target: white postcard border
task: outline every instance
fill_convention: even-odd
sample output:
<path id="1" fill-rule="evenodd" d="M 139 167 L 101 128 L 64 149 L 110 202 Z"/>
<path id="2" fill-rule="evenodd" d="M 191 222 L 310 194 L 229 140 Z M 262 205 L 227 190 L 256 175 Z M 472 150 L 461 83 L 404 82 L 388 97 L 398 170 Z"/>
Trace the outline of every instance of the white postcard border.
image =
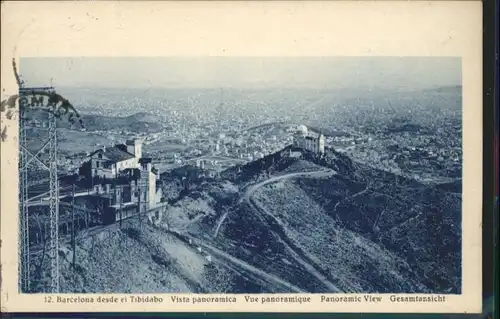
<path id="1" fill-rule="evenodd" d="M 482 236 L 482 16 L 480 1 L 441 1 L 317 2 L 33 2 L 1 2 L 1 72 L 2 100 L 16 93 L 17 87 L 12 73 L 11 58 L 27 57 L 76 56 L 366 56 L 456 56 L 462 57 L 463 83 L 463 138 L 464 170 L 463 180 L 462 295 L 445 295 L 445 302 L 390 302 L 390 295 L 373 294 L 368 296 L 383 298 L 381 302 L 321 302 L 321 294 L 297 295 L 312 298 L 309 303 L 260 303 L 246 302 L 244 295 L 236 295 L 237 302 L 175 303 L 170 300 L 172 294 L 150 295 L 163 298 L 163 302 L 129 302 L 130 295 L 109 295 L 125 302 L 107 303 L 67 303 L 47 302 L 57 300 L 57 295 L 38 294 L 21 296 L 17 291 L 18 235 L 17 164 L 17 123 L 2 116 L 2 127 L 7 126 L 7 139 L 1 143 L 1 303 L 3 311 L 16 312 L 126 311 L 175 312 L 415 312 L 451 313 L 456 312 L 480 312 L 482 304 L 481 272 Z M 65 294 L 64 297 L 90 296 Z M 177 295 L 192 298 L 202 295 Z M 251 295 L 261 298 L 267 295 Z"/>

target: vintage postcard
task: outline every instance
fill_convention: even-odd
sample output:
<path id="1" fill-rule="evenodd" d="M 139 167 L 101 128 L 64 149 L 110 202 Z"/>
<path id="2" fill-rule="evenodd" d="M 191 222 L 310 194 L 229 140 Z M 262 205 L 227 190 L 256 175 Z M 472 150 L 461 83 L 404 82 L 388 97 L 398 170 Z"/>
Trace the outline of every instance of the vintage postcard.
<path id="1" fill-rule="evenodd" d="M 395 312 L 472 313 L 481 311 L 482 121 L 482 78 L 481 5 L 480 1 L 352 2 L 7 2 L 1 7 L 1 81 L 2 85 L 1 172 L 1 304 L 4 312 L 108 311 L 191 312 Z"/>

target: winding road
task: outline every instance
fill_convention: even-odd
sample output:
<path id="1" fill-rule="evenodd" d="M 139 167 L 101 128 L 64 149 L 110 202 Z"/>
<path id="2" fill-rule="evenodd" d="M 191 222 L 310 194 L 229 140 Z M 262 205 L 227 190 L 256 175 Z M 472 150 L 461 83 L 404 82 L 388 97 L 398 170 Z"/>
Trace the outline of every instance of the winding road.
<path id="1" fill-rule="evenodd" d="M 253 200 L 252 195 L 260 188 L 266 185 L 280 181 L 300 177 L 310 177 L 314 178 L 329 177 L 335 175 L 335 171 L 327 169 L 310 172 L 297 172 L 273 177 L 247 187 L 243 195 L 240 199 L 239 204 L 245 202 L 251 206 L 258 214 L 263 214 L 264 219 L 278 227 L 281 230 L 278 232 L 272 231 L 280 240 L 283 245 L 293 258 L 299 264 L 327 288 L 330 292 L 342 292 L 339 288 L 329 281 L 327 277 L 317 270 L 310 260 L 292 242 L 286 235 L 283 230 L 284 226 L 281 222 L 263 207 L 259 205 Z M 227 211 L 221 218 L 218 223 L 214 233 L 214 237 L 217 237 L 219 231 L 223 223 L 227 218 L 229 211 Z"/>
<path id="2" fill-rule="evenodd" d="M 229 266 L 234 269 L 241 269 L 245 271 L 249 272 L 255 275 L 259 278 L 275 285 L 277 285 L 292 291 L 292 292 L 303 293 L 307 292 L 298 287 L 289 283 L 278 277 L 271 274 L 265 272 L 251 265 L 244 261 L 232 256 L 221 250 L 198 239 L 191 238 L 196 241 L 196 244 L 203 248 L 207 252 L 213 257 L 215 257 L 215 261 L 217 261 L 223 266 Z"/>
<path id="3" fill-rule="evenodd" d="M 338 201 L 333 208 L 333 214 L 336 214 L 338 207 L 338 206 L 346 200 L 349 199 L 349 200 L 361 195 L 362 195 L 370 190 L 369 185 L 368 184 L 364 189 L 358 192 L 346 197 L 341 200 Z"/>
<path id="4" fill-rule="evenodd" d="M 192 162 L 198 160 L 204 160 L 202 159 L 209 160 L 214 160 L 223 162 L 226 161 L 234 161 L 242 163 L 247 163 L 248 161 L 244 159 L 234 157 L 222 156 L 216 156 L 218 155 L 213 156 L 207 155 L 203 155 L 205 156 L 201 156 L 187 159 L 186 162 Z"/>
<path id="5" fill-rule="evenodd" d="M 244 201 L 248 202 L 254 192 L 263 186 L 283 180 L 290 179 L 297 177 L 328 177 L 336 174 L 333 170 L 321 170 L 309 172 L 302 172 L 290 173 L 278 176 L 273 177 L 258 183 L 251 185 L 247 187 L 243 195 L 240 199 L 238 203 L 239 204 L 243 203 Z M 213 237 L 216 238 L 223 223 L 226 219 L 231 210 L 227 210 L 219 220 L 215 229 Z"/>
<path id="6" fill-rule="evenodd" d="M 325 170 L 320 170 L 308 172 L 300 172 L 290 173 L 278 176 L 273 177 L 258 183 L 252 185 L 247 188 L 244 194 L 240 200 L 240 203 L 244 201 L 248 201 L 256 190 L 266 185 L 277 182 L 282 180 L 291 179 L 297 177 L 308 177 L 315 178 L 328 177 L 332 176 L 336 174 L 336 172 L 332 170 L 324 169 Z"/>

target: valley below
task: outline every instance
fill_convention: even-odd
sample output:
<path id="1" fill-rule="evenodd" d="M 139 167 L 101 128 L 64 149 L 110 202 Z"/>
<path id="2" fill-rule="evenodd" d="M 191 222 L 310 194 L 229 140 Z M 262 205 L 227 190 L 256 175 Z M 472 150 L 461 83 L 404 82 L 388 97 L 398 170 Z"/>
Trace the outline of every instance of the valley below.
<path id="1" fill-rule="evenodd" d="M 72 252 L 69 246 L 63 247 L 61 269 L 63 279 L 62 290 L 70 292 L 118 292 L 129 293 L 146 292 L 244 293 L 301 292 L 324 293 L 460 293 L 461 263 L 460 195 L 354 162 L 345 169 L 346 158 L 337 160 L 338 170 L 316 164 L 313 160 L 282 157 L 277 153 L 260 160 L 260 170 L 255 169 L 255 162 L 227 170 L 217 179 L 200 180 L 188 191 L 171 200 L 169 208 L 156 226 L 145 220 L 134 219 L 88 236 L 81 235 L 77 240 L 76 267 L 72 265 Z M 33 273 L 49 262 L 34 255 Z M 41 290 L 46 284 L 47 272 L 38 282 Z M 162 187 L 172 187 L 166 177 Z"/>
<path id="2" fill-rule="evenodd" d="M 61 292 L 105 292 L 128 293 L 192 292 L 197 293 L 284 293 L 299 292 L 322 293 L 461 293 L 462 201 L 462 149 L 461 86 L 436 90 L 294 90 L 223 90 L 218 89 L 202 90 L 149 90 L 143 100 L 116 97 L 124 90 L 104 90 L 91 101 L 80 101 L 85 129 L 58 124 L 59 174 L 74 174 L 91 152 L 127 139 L 144 139 L 144 153 L 159 171 L 158 186 L 167 209 L 155 224 L 145 217 L 78 232 L 74 250 L 68 237 L 61 241 L 60 256 Z M 293 135 L 300 123 L 327 136 L 325 145 L 332 150 L 328 161 L 305 151 L 296 157 L 290 155 Z M 34 292 L 47 291 L 50 283 L 48 250 L 38 247 L 32 251 L 30 268 Z M 29 129 L 28 148 L 36 153 L 47 130 L 41 119 L 34 115 L 33 127 Z M 80 89 L 67 92 L 72 101 L 79 101 Z M 31 178 L 37 180 L 48 178 L 36 171 Z M 141 92 L 130 90 L 130 96 Z"/>

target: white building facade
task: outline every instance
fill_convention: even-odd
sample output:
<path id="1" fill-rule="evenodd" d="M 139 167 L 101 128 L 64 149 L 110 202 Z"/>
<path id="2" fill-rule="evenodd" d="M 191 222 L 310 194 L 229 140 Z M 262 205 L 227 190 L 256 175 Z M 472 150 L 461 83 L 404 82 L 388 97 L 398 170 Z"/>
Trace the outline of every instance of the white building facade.
<path id="1" fill-rule="evenodd" d="M 92 177 L 98 176 L 108 178 L 115 178 L 122 170 L 129 169 L 139 168 L 139 160 L 142 156 L 142 145 L 140 141 L 136 140 L 126 141 L 126 144 L 120 144 L 108 148 L 104 147 L 101 149 L 95 151 L 89 155 L 90 159 L 90 171 Z"/>
<path id="2" fill-rule="evenodd" d="M 320 154 L 324 154 L 325 150 L 325 137 L 322 133 L 318 134 L 309 130 L 305 129 L 305 126 L 301 125 L 298 130 L 295 134 L 293 138 L 293 146 L 299 148 L 315 153 Z"/>

